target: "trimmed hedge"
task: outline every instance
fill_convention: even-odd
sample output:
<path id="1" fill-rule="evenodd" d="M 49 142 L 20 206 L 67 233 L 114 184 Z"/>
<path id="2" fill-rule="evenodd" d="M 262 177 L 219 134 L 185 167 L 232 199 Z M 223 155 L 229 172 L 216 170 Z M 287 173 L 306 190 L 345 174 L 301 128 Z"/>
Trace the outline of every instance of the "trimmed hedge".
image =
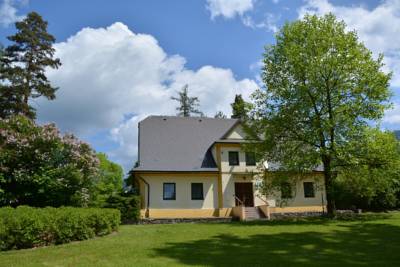
<path id="1" fill-rule="evenodd" d="M 0 209 L 0 251 L 4 250 L 30 248 L 44 246 L 54 244 L 60 244 L 78 240 L 83 240 L 98 236 L 105 235 L 117 230 L 120 223 L 120 211 L 113 209 L 87 208 L 63 207 L 59 208 L 45 207 L 47 208 L 36 208 L 25 206 L 20 206 L 16 208 L 6 207 Z"/>

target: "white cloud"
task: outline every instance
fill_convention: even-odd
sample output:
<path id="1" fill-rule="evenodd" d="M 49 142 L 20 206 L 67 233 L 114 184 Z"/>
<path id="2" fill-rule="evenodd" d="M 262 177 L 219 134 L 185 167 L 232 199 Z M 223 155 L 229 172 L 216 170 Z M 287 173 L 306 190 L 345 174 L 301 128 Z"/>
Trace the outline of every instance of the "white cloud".
<path id="1" fill-rule="evenodd" d="M 255 0 L 207 0 L 206 8 L 211 12 L 211 19 L 221 16 L 228 19 L 231 19 L 237 16 L 239 16 L 244 26 L 254 29 L 264 29 L 274 33 L 278 31 L 277 23 L 280 18 L 280 15 L 276 15 L 268 12 L 264 14 L 264 18 L 261 20 L 255 20 L 253 17 L 254 14 L 249 14 L 254 8 Z M 274 0 L 273 3 L 278 3 L 278 0 Z"/>
<path id="2" fill-rule="evenodd" d="M 308 0 L 305 5 L 299 9 L 299 17 L 303 17 L 307 13 L 321 15 L 330 12 L 334 14 L 340 19 L 344 20 L 350 30 L 356 30 L 360 38 L 368 48 L 372 50 L 375 55 L 383 53 L 385 57 L 386 68 L 393 71 L 393 77 L 391 82 L 393 86 L 400 86 L 400 0 L 389 0 L 383 1 L 374 8 L 370 10 L 363 6 L 335 6 L 327 0 Z"/>
<path id="3" fill-rule="evenodd" d="M 0 24 L 4 27 L 6 27 L 15 22 L 23 19 L 25 17 L 17 15 L 17 10 L 16 6 L 25 5 L 28 3 L 28 0 L 3 0 L 3 1 L 0 6 Z"/>
<path id="4" fill-rule="evenodd" d="M 230 115 L 230 104 L 233 100 L 236 93 L 242 93 L 246 98 L 258 85 L 250 79 L 237 80 L 231 70 L 208 66 L 204 66 L 197 70 L 192 70 L 185 68 L 185 59 L 178 55 L 168 55 L 160 46 L 155 38 L 147 34 L 136 34 L 121 23 L 116 23 L 106 28 L 85 28 L 64 42 L 55 44 L 56 56 L 60 58 L 63 65 L 57 70 L 48 70 L 48 76 L 52 83 L 60 88 L 57 92 L 57 98 L 53 101 L 37 100 L 38 117 L 41 122 L 54 121 L 65 131 L 71 131 L 81 136 L 89 136 L 108 129 L 110 133 L 110 137 L 120 146 L 110 154 L 127 169 L 131 167 L 136 158 L 137 148 L 137 122 L 151 114 L 175 114 L 176 103 L 170 99 L 184 84 L 189 84 L 189 93 L 199 97 L 202 111 L 209 115 L 213 115 L 218 109 Z"/>
<path id="5" fill-rule="evenodd" d="M 277 23 L 280 19 L 280 15 L 278 16 L 271 13 L 266 13 L 265 16 L 264 20 L 260 22 L 255 22 L 251 16 L 244 16 L 242 17 L 242 21 L 244 25 L 253 29 L 259 28 L 260 29 L 265 29 L 268 31 L 275 33 L 279 30 Z"/>
<path id="6" fill-rule="evenodd" d="M 249 11 L 253 9 L 254 5 L 254 0 L 207 0 L 207 6 L 206 4 L 207 9 L 211 12 L 211 18 L 213 19 L 216 17 L 221 16 L 229 19 L 233 18 L 238 15 L 238 16 L 242 16 L 244 13 Z"/>
<path id="7" fill-rule="evenodd" d="M 399 104 L 395 104 L 393 108 L 386 112 L 383 122 L 388 125 L 394 126 L 395 125 L 399 125 L 400 123 L 400 106 Z"/>

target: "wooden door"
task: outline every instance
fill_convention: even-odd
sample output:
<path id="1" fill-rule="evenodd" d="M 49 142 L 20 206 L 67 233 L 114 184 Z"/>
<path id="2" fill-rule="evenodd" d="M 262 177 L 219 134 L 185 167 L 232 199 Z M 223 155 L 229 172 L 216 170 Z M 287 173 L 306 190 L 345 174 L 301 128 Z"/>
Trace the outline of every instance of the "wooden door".
<path id="1" fill-rule="evenodd" d="M 253 207 L 254 205 L 253 186 L 253 184 L 251 183 L 235 183 L 235 196 L 243 202 L 246 207 Z M 235 205 L 238 206 L 240 205 L 239 201 L 235 198 Z"/>

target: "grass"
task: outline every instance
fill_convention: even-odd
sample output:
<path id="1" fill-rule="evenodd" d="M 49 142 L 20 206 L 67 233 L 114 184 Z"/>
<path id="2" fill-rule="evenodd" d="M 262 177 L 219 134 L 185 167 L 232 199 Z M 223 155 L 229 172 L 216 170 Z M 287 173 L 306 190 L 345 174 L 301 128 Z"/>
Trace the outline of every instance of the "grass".
<path id="1" fill-rule="evenodd" d="M 144 225 L 132 225 L 122 226 L 119 232 L 105 237 L 57 246 L 0 253 L 0 266 L 160 266 L 400 266 L 400 211 L 383 215 L 375 214 L 366 215 L 354 220 L 342 220 L 332 221 L 325 219 L 313 219 L 297 221 L 209 224 Z"/>

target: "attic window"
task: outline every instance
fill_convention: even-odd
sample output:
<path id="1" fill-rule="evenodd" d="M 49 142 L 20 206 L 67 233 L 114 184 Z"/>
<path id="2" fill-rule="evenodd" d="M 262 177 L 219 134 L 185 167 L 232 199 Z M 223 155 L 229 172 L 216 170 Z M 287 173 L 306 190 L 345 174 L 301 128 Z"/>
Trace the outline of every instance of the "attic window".
<path id="1" fill-rule="evenodd" d="M 201 118 L 200 120 L 199 118 L 199 122 L 202 122 Z"/>
<path id="2" fill-rule="evenodd" d="M 164 118 L 163 117 L 163 121 L 166 121 L 168 119 Z"/>

